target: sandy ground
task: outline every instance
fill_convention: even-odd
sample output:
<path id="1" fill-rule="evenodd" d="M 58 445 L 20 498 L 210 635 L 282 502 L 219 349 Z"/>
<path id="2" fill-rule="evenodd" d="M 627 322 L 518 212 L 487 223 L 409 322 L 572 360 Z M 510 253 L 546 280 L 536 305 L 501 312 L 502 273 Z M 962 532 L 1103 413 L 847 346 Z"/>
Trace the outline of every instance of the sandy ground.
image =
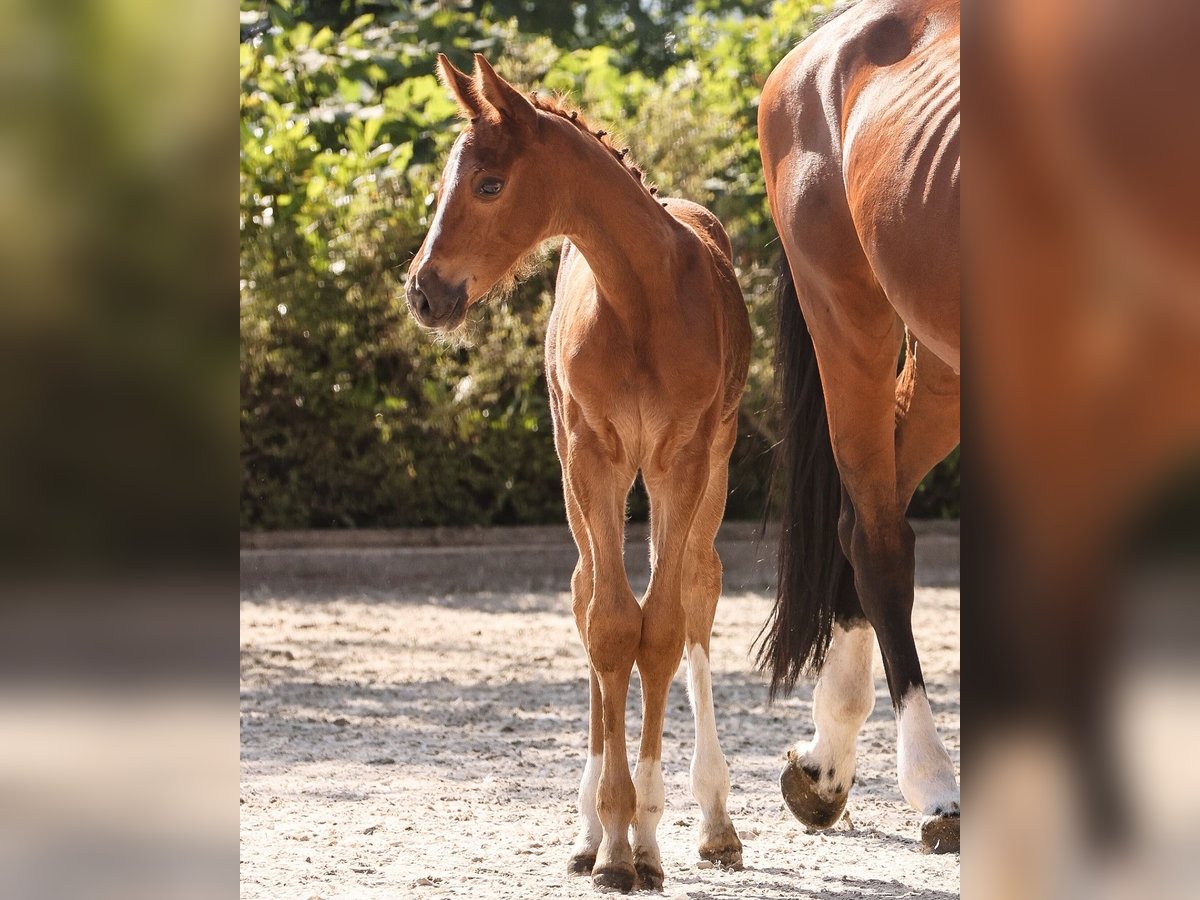
<path id="1" fill-rule="evenodd" d="M 586 661 L 570 618 L 568 594 L 542 593 L 401 597 L 392 595 L 284 596 L 250 592 L 242 598 L 241 891 L 244 898 L 426 897 L 525 898 L 594 896 L 590 881 L 564 874 L 576 827 L 575 796 L 585 754 L 587 707 Z M 860 738 L 858 781 L 850 800 L 851 819 L 829 833 L 810 834 L 785 810 L 776 783 L 783 753 L 792 741 L 811 736 L 810 686 L 768 708 L 765 687 L 747 655 L 769 608 L 766 594 L 748 593 L 723 597 L 713 639 L 714 694 L 722 744 L 731 768 L 730 812 L 745 844 L 745 870 L 734 872 L 705 867 L 695 850 L 697 812 L 687 781 L 693 737 L 683 671 L 673 685 L 663 746 L 667 805 L 659 831 L 668 898 L 946 898 L 959 896 L 959 857 L 924 855 L 917 848 L 918 815 L 903 802 L 895 777 L 895 728 L 880 663 L 876 663 L 877 705 Z M 918 589 L 915 624 L 934 714 L 955 764 L 959 758 L 959 590 Z M 628 705 L 631 751 L 640 725 L 636 677 Z"/>

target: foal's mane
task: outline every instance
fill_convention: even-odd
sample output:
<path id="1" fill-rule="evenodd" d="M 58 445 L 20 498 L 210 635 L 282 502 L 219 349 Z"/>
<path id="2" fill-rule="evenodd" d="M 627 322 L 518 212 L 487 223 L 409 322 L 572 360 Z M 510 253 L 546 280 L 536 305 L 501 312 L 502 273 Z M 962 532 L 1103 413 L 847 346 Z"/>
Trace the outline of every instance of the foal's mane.
<path id="1" fill-rule="evenodd" d="M 543 95 L 532 91 L 527 97 L 537 109 L 564 119 L 572 124 L 580 131 L 597 140 L 630 175 L 652 195 L 657 194 L 658 186 L 647 183 L 643 170 L 628 158 L 630 147 L 619 149 L 615 147 L 608 132 L 604 130 L 593 130 L 577 108 L 573 107 L 563 95 Z"/>

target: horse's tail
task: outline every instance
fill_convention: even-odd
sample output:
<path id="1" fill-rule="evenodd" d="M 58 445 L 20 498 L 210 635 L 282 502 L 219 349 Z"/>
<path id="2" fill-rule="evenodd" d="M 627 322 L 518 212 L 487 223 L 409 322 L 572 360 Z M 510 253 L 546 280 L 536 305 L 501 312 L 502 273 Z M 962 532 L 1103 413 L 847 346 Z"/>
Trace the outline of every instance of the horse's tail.
<path id="1" fill-rule="evenodd" d="M 842 500 L 842 484 L 832 451 L 823 389 L 812 339 L 802 315 L 788 261 L 783 256 L 776 293 L 778 330 L 775 357 L 775 391 L 781 405 L 781 424 L 772 467 L 772 485 L 781 489 L 781 526 L 775 606 L 758 639 L 757 664 L 771 675 L 770 697 L 789 692 L 803 672 L 819 672 L 831 639 L 834 619 L 862 618 L 863 614 L 853 581 L 853 572 L 839 542 L 838 526 Z"/>

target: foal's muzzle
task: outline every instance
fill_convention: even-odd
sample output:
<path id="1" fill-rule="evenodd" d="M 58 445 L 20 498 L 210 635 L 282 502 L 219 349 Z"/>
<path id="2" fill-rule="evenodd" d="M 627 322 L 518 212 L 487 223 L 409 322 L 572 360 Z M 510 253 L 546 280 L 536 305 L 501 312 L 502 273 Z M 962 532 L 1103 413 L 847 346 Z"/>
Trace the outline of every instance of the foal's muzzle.
<path id="1" fill-rule="evenodd" d="M 418 322 L 425 327 L 441 331 L 448 331 L 458 327 L 465 318 L 467 303 L 466 280 L 454 285 L 446 283 L 437 273 L 427 268 L 410 276 L 405 287 L 406 300 L 411 312 Z"/>

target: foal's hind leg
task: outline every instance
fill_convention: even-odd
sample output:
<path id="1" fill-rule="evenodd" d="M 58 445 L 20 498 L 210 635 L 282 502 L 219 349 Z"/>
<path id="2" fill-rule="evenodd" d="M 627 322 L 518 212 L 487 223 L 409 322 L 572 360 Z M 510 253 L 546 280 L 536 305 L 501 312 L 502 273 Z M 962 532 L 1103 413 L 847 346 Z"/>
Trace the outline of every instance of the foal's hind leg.
<path id="1" fill-rule="evenodd" d="M 643 625 L 636 658 L 643 690 L 643 719 L 640 751 L 635 776 L 637 792 L 634 844 L 636 866 L 642 888 L 655 889 L 662 887 L 663 871 L 655 832 L 663 812 L 664 796 L 661 768 L 662 733 L 669 688 L 681 660 L 685 635 L 683 596 L 684 563 L 690 532 L 708 480 L 708 442 L 697 439 L 681 450 L 664 470 L 643 472 L 651 504 L 652 572 L 642 611 Z"/>
<path id="2" fill-rule="evenodd" d="M 736 432 L 731 426 L 713 450 L 709 482 L 692 530 L 684 573 L 684 606 L 687 624 L 688 689 L 695 723 L 696 740 L 690 774 L 692 791 L 701 809 L 699 852 L 702 858 L 733 868 L 742 866 L 742 844 L 727 811 L 729 784 L 728 766 L 720 746 L 716 726 L 709 661 L 710 638 L 722 581 L 722 566 L 714 544 L 726 502 L 728 457 Z"/>

